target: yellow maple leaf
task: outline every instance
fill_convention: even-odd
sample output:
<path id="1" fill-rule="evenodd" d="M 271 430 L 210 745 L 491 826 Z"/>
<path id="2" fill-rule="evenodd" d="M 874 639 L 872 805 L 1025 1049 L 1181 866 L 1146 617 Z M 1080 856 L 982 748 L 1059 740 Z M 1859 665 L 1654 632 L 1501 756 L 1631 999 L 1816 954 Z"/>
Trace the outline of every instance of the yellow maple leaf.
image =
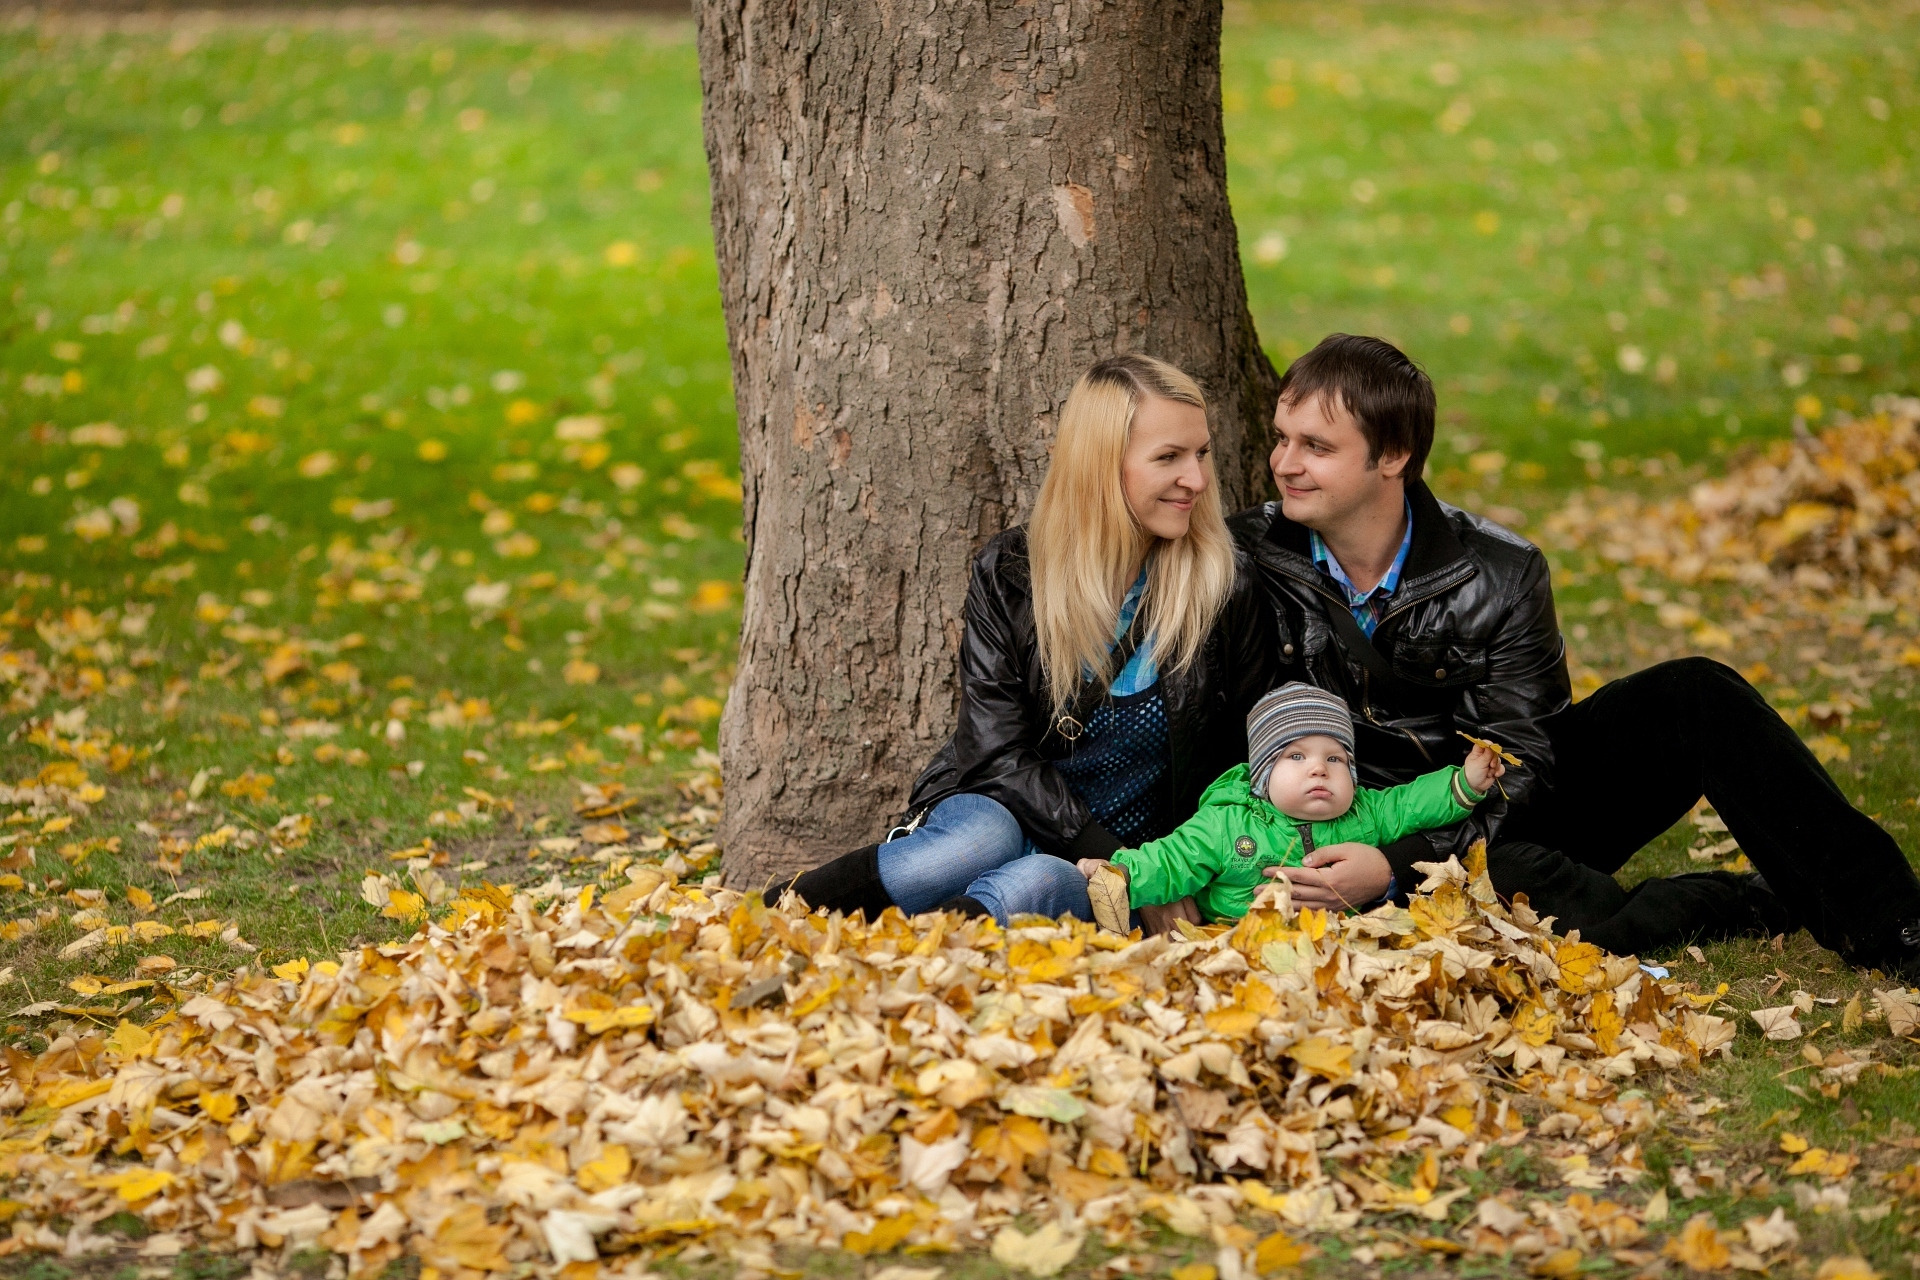
<path id="1" fill-rule="evenodd" d="M 1597 984 L 1605 980 L 1605 953 L 1596 945 L 1584 942 L 1562 942 L 1556 950 L 1555 960 L 1559 970 L 1557 984 L 1563 991 L 1578 994 L 1597 989 Z"/>
<path id="2" fill-rule="evenodd" d="M 105 1048 L 121 1058 L 128 1059 L 145 1056 L 152 1051 L 154 1038 L 147 1030 L 131 1022 L 122 1020 L 114 1033 L 106 1042 Z"/>
<path id="3" fill-rule="evenodd" d="M 1617 1050 L 1618 1038 L 1625 1028 L 1625 1020 L 1617 1010 L 1612 992 L 1603 992 L 1594 996 L 1588 1018 L 1594 1041 L 1602 1054 L 1613 1055 Z"/>
<path id="4" fill-rule="evenodd" d="M 1552 1039 L 1556 1028 L 1555 1014 L 1538 1001 L 1530 1000 L 1518 1008 L 1512 1018 L 1514 1030 L 1526 1044 L 1536 1047 L 1544 1045 Z"/>
<path id="5" fill-rule="evenodd" d="M 242 775 L 221 784 L 221 792 L 228 796 L 254 801 L 263 800 L 275 784 L 275 777 L 271 772 L 259 773 L 247 768 Z"/>
<path id="6" fill-rule="evenodd" d="M 1419 931 L 1429 937 L 1436 938 L 1448 936 L 1463 926 L 1471 916 L 1472 906 L 1465 893 L 1455 884 L 1449 882 L 1441 885 L 1430 894 L 1413 896 L 1409 901 L 1409 910 Z"/>
<path id="7" fill-rule="evenodd" d="M 1837 1255 L 1829 1258 L 1822 1262 L 1816 1274 L 1816 1280 L 1881 1280 L 1881 1275 L 1864 1258 L 1857 1255 Z"/>
<path id="8" fill-rule="evenodd" d="M 124 1203 L 131 1204 L 147 1199 L 177 1181 L 175 1173 L 140 1166 L 117 1173 L 83 1179 L 85 1185 L 97 1189 L 114 1191 Z"/>
<path id="9" fill-rule="evenodd" d="M 1338 1043 L 1325 1036 L 1311 1036 L 1297 1042 L 1285 1052 L 1303 1068 L 1334 1083 L 1344 1081 L 1351 1073 L 1352 1045 Z"/>
<path id="10" fill-rule="evenodd" d="M 632 1155 L 624 1145 L 608 1144 L 595 1159 L 582 1165 L 575 1173 L 575 1181 L 587 1194 L 595 1194 L 625 1182 L 632 1170 Z"/>
<path id="11" fill-rule="evenodd" d="M 388 895 L 388 901 L 380 913 L 384 917 L 404 921 L 413 920 L 425 914 L 425 901 L 422 895 L 394 888 Z"/>
<path id="12" fill-rule="evenodd" d="M 608 1009 L 577 1009 L 568 1011 L 563 1015 L 567 1020 L 581 1025 L 589 1035 L 598 1035 L 610 1030 L 639 1028 L 649 1025 L 654 1021 L 654 1012 L 651 1005 L 644 1003 Z"/>
<path id="13" fill-rule="evenodd" d="M 1488 875 L 1486 843 L 1485 839 L 1478 839 L 1471 844 L 1464 865 L 1470 880 Z"/>
<path id="14" fill-rule="evenodd" d="M 1517 767 L 1523 767 L 1521 759 L 1509 752 L 1497 742 L 1456 730 L 1457 734 L 1469 742 L 1473 747 L 1486 749 L 1505 763 Z"/>
<path id="15" fill-rule="evenodd" d="M 282 964 L 273 966 L 271 970 L 274 976 L 286 981 L 298 981 L 306 975 L 310 967 L 308 961 L 302 957 Z"/>
<path id="16" fill-rule="evenodd" d="M 1579 1249 L 1569 1247 L 1549 1252 L 1534 1259 L 1528 1267 L 1529 1273 L 1544 1280 L 1571 1280 L 1580 1273 L 1584 1257 Z"/>
<path id="17" fill-rule="evenodd" d="M 1253 1252 L 1253 1268 L 1257 1274 L 1265 1276 L 1298 1264 L 1310 1255 L 1310 1247 L 1283 1231 L 1276 1231 L 1261 1239 Z"/>
<path id="18" fill-rule="evenodd" d="M 1679 1234 L 1669 1239 L 1665 1247 L 1666 1255 L 1680 1262 L 1690 1270 L 1711 1271 L 1726 1269 L 1732 1262 L 1731 1253 L 1709 1213 L 1699 1213 L 1690 1218 Z"/>
<path id="19" fill-rule="evenodd" d="M 878 1220 L 870 1232 L 851 1231 L 842 1237 L 842 1248 L 857 1255 L 886 1252 L 903 1243 L 918 1223 L 918 1218 L 909 1212 Z"/>
<path id="20" fill-rule="evenodd" d="M 971 1143 L 972 1150 L 982 1158 L 1010 1165 L 1019 1165 L 1030 1157 L 1049 1151 L 1050 1143 L 1044 1126 L 1032 1118 L 1012 1114 L 997 1125 L 986 1126 L 976 1131 Z"/>
<path id="21" fill-rule="evenodd" d="M 53 1110 L 59 1110 L 107 1092 L 112 1087 L 113 1081 L 110 1077 L 96 1080 L 77 1079 L 63 1080 L 52 1087 L 45 1096 L 44 1105 Z"/>
<path id="22" fill-rule="evenodd" d="M 1836 1180 L 1845 1176 L 1858 1164 L 1858 1157 L 1846 1153 L 1834 1152 L 1824 1148 L 1812 1147 L 1799 1156 L 1786 1170 L 1787 1175 L 1814 1175 Z"/>
<path id="23" fill-rule="evenodd" d="M 510 1268 L 502 1250 L 512 1235 L 512 1226 L 503 1224 L 496 1226 L 488 1222 L 486 1206 L 477 1203 L 462 1202 L 442 1222 L 429 1241 L 414 1237 L 423 1261 L 444 1270 L 463 1268 L 487 1271 L 504 1271 Z"/>
<path id="24" fill-rule="evenodd" d="M 1217 1034 L 1236 1039 L 1243 1038 L 1251 1034 L 1260 1020 L 1260 1014 L 1237 1005 L 1230 1005 L 1221 1007 L 1204 1014 L 1205 1025 Z"/>
<path id="25" fill-rule="evenodd" d="M 1807 1151 L 1810 1145 L 1807 1139 L 1796 1133 L 1786 1131 L 1781 1134 L 1779 1140 L 1780 1149 L 1787 1154 L 1797 1154 Z"/>
<path id="26" fill-rule="evenodd" d="M 1056 1222 L 1047 1222 L 1029 1236 L 1010 1225 L 1002 1228 L 994 1239 L 991 1250 L 993 1258 L 1006 1266 L 1020 1269 L 1040 1277 L 1055 1275 L 1077 1256 L 1085 1240 L 1084 1233 L 1069 1233 Z"/>

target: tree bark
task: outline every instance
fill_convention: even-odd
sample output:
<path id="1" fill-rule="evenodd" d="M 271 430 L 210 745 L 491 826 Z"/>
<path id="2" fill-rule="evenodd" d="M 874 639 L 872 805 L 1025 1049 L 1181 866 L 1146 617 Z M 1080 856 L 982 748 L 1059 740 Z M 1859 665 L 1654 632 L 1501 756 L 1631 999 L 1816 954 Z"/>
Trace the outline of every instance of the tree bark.
<path id="1" fill-rule="evenodd" d="M 1045 469 L 1059 405 L 1083 368 L 1106 354 L 1141 350 L 1181 365 L 1207 389 L 1223 495 L 1230 511 L 1265 491 L 1265 426 L 1278 382 L 1248 312 L 1226 182 L 1219 79 L 1222 0 L 973 0 L 697 0 L 697 22 L 715 232 L 741 439 L 747 557 L 741 653 L 720 739 L 727 800 L 722 832 L 728 883 L 753 887 L 881 837 L 919 770 L 949 731 L 969 558 L 986 539 L 1025 518 Z"/>

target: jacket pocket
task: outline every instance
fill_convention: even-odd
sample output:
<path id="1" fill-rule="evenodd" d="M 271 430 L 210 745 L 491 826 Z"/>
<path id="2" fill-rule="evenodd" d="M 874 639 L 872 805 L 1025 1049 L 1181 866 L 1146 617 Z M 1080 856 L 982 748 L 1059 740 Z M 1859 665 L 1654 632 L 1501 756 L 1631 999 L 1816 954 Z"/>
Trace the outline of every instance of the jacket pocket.
<path id="1" fill-rule="evenodd" d="M 1450 641 L 1402 640 L 1394 646 L 1391 664 L 1396 677 L 1412 685 L 1435 688 L 1450 688 L 1481 683 L 1486 680 L 1489 666 L 1488 650 L 1485 644 Z"/>

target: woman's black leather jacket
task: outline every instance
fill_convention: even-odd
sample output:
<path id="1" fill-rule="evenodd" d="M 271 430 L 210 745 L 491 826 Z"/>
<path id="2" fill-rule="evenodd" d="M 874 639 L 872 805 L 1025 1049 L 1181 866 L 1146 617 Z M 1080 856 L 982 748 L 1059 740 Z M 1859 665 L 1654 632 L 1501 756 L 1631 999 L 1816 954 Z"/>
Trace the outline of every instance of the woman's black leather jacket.
<path id="1" fill-rule="evenodd" d="M 955 793 L 975 793 L 994 799 L 1014 814 L 1026 836 L 1043 850 L 1068 859 L 1109 857 L 1122 843 L 1097 822 L 1054 765 L 1074 748 L 1055 728 L 1038 653 L 1025 527 L 1016 527 L 993 538 L 975 558 L 964 614 L 957 729 L 916 782 L 909 801 L 909 820 Z M 1246 755 L 1245 718 L 1253 703 L 1273 685 L 1276 662 L 1272 613 L 1260 591 L 1245 552 L 1237 550 L 1234 588 L 1202 650 L 1185 670 L 1162 673 L 1161 690 L 1169 725 L 1171 809 L 1191 815 L 1204 788 Z"/>
<path id="2" fill-rule="evenodd" d="M 1341 588 L 1312 561 L 1307 529 L 1286 519 L 1277 501 L 1243 511 L 1228 522 L 1243 551 L 1253 559 L 1275 614 L 1282 679 L 1300 679 L 1342 696 L 1355 714 L 1357 761 L 1363 786 L 1388 787 L 1462 759 L 1469 748 L 1459 731 L 1497 741 L 1525 763 L 1507 771 L 1499 792 L 1462 823 L 1426 835 L 1439 857 L 1466 853 L 1473 840 L 1495 837 L 1513 809 L 1553 783 L 1553 758 L 1543 718 L 1570 705 L 1570 685 L 1564 645 L 1558 628 L 1547 561 L 1536 546 L 1488 519 L 1439 502 L 1422 481 L 1408 486 L 1414 536 L 1401 579 L 1371 642 L 1392 673 L 1389 681 L 1374 675 L 1333 627 L 1330 610 L 1347 608 Z M 1393 866 L 1402 893 L 1420 881 L 1409 864 Z"/>

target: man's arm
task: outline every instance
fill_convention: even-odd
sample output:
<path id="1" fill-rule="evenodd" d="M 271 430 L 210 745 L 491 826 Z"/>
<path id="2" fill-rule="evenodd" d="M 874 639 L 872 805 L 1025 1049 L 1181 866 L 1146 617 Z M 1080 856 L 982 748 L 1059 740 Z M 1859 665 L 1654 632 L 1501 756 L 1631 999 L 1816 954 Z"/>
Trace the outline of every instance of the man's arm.
<path id="1" fill-rule="evenodd" d="M 1462 822 L 1430 833 L 1427 839 L 1404 839 L 1384 851 L 1401 893 L 1423 878 L 1412 867 L 1414 861 L 1465 853 L 1475 840 L 1495 841 L 1511 812 L 1551 787 L 1555 770 L 1551 744 L 1542 720 L 1568 706 L 1572 698 L 1564 643 L 1559 630 L 1546 557 L 1536 548 L 1529 548 L 1526 565 L 1519 575 L 1488 647 L 1489 667 L 1486 681 L 1466 688 L 1455 707 L 1454 720 L 1459 730 L 1497 742 L 1524 763 L 1519 768 L 1509 767 L 1492 797 Z"/>

